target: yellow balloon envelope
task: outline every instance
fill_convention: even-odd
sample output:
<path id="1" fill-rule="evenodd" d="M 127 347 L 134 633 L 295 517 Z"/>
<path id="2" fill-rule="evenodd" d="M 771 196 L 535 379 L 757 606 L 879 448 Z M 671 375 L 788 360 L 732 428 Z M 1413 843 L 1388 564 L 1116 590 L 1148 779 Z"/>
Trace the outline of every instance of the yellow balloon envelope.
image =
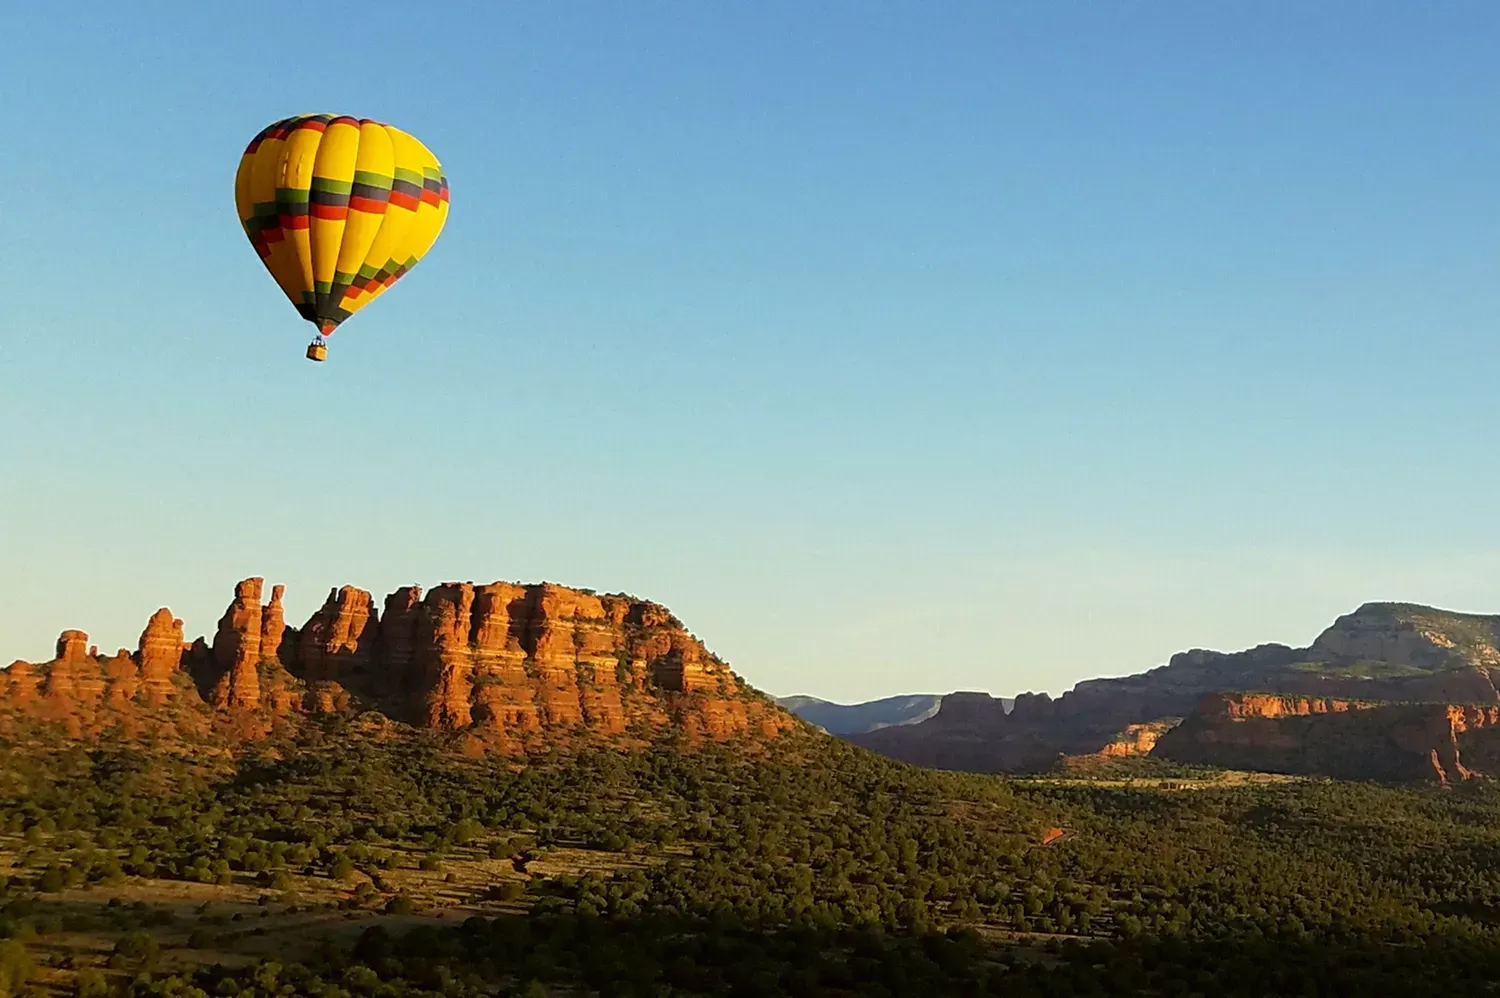
<path id="1" fill-rule="evenodd" d="M 242 155 L 235 182 L 235 201 L 243 228 L 267 269 L 301 316 L 317 326 L 320 336 L 307 351 L 310 359 L 321 360 L 327 353 L 321 339 L 406 274 L 434 244 L 445 223 L 449 207 L 449 185 L 437 159 L 421 142 L 399 129 L 372 120 L 330 115 L 302 115 L 275 122 L 255 137 Z"/>

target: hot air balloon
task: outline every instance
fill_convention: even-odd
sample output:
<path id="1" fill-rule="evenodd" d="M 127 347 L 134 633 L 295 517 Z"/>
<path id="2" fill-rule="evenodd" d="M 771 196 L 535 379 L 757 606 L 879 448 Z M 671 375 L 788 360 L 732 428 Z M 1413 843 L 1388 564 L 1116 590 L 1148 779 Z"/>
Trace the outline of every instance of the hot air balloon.
<path id="1" fill-rule="evenodd" d="M 241 159 L 235 181 L 235 204 L 244 230 L 268 271 L 302 317 L 319 329 L 306 354 L 310 360 L 324 361 L 327 351 L 326 338 L 342 322 L 371 302 L 409 271 L 434 244 L 448 216 L 450 188 L 438 161 L 420 141 L 400 129 L 367 119 L 321 114 L 290 117 L 266 127 L 250 142 Z"/>

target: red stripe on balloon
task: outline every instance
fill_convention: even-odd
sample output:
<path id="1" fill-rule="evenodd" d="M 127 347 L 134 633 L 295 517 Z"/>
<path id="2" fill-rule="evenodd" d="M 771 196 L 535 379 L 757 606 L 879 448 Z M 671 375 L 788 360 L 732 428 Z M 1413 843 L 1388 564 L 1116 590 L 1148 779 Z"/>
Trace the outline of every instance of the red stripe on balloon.
<path id="1" fill-rule="evenodd" d="M 384 200 L 378 200 L 356 196 L 352 196 L 349 205 L 351 209 L 373 214 L 384 214 L 388 203 Z"/>

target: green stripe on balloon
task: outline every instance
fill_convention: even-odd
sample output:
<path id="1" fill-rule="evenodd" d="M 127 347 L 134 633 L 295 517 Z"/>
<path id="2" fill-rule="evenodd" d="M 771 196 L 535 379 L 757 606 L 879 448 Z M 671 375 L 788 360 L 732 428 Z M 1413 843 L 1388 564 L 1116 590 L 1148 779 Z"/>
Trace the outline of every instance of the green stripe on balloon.
<path id="1" fill-rule="evenodd" d="M 349 194 L 352 190 L 352 182 L 326 178 L 316 177 L 312 178 L 310 190 L 314 192 L 336 194 Z"/>

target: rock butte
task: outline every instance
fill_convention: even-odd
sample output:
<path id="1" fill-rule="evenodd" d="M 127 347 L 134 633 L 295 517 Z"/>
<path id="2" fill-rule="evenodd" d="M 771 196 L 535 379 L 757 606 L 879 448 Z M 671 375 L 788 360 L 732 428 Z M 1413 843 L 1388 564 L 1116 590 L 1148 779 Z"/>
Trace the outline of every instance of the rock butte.
<path id="1" fill-rule="evenodd" d="M 0 677 L 0 726 L 24 717 L 59 723 L 75 736 L 118 730 L 128 735 L 204 736 L 216 732 L 240 739 L 262 738 L 311 714 L 372 712 L 420 728 L 461 733 L 469 750 L 511 752 L 581 741 L 642 744 L 668 729 L 692 743 L 778 736 L 801 723 L 742 682 L 663 606 L 625 596 L 601 595 L 554 585 L 443 583 L 425 594 L 416 586 L 399 588 L 378 606 L 369 592 L 348 586 L 335 589 L 301 629 L 286 626 L 279 584 L 265 603 L 263 578 L 241 581 L 211 640 L 184 641 L 183 623 L 164 607 L 150 617 L 135 650 L 100 657 L 81 630 L 63 631 L 50 662 L 14 662 Z"/>

